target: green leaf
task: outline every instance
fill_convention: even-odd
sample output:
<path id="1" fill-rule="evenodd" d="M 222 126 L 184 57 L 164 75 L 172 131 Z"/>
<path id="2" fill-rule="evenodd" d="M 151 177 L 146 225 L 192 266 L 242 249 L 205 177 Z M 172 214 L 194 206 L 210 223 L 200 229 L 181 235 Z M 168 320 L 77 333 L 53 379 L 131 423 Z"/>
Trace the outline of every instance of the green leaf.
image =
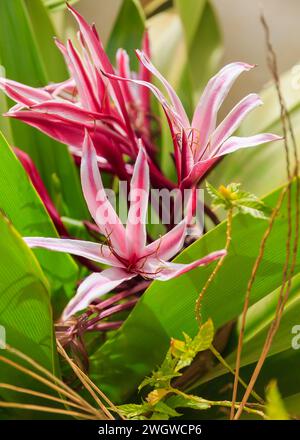
<path id="1" fill-rule="evenodd" d="M 64 9 L 66 8 L 67 2 L 64 0 L 43 0 L 43 2 L 48 9 L 52 12 Z M 72 5 L 78 2 L 80 0 L 68 0 L 68 2 L 71 6 Z"/>
<path id="2" fill-rule="evenodd" d="M 142 38 L 145 28 L 145 17 L 141 6 L 139 0 L 123 0 L 121 7 L 108 41 L 106 48 L 106 50 L 113 64 L 115 63 L 115 58 L 118 48 L 125 48 L 130 57 L 132 70 L 137 70 L 139 64 L 135 54 L 135 50 L 141 47 Z"/>
<path id="3" fill-rule="evenodd" d="M 190 408 L 198 410 L 206 410 L 210 408 L 211 406 L 209 403 L 200 397 L 192 395 L 186 395 L 186 397 L 178 395 L 170 397 L 166 401 L 166 403 L 171 407 L 176 409 L 177 408 Z"/>
<path id="4" fill-rule="evenodd" d="M 25 4 L 32 31 L 33 34 L 37 43 L 40 60 L 43 63 L 47 79 L 53 82 L 57 82 L 62 81 L 67 78 L 68 72 L 62 56 L 54 43 L 53 38 L 56 34 L 56 31 L 46 8 L 41 0 L 25 0 Z"/>
<path id="5" fill-rule="evenodd" d="M 266 414 L 270 420 L 289 420 L 289 416 L 286 410 L 279 391 L 277 385 L 276 381 L 271 381 L 268 386 L 266 390 Z"/>
<path id="6" fill-rule="evenodd" d="M 213 8 L 209 2 L 205 0 L 197 1 L 197 4 L 192 0 L 175 0 L 175 4 L 180 16 L 184 31 L 185 40 L 186 44 L 187 56 L 186 72 L 191 83 L 191 88 L 193 91 L 193 99 L 194 105 L 198 100 L 201 92 L 210 78 L 216 71 L 222 55 L 222 39 L 217 20 Z"/>
<path id="7" fill-rule="evenodd" d="M 242 367 L 246 367 L 257 361 L 259 357 L 269 329 L 274 317 L 280 292 L 280 288 L 278 288 L 254 304 L 249 309 L 247 315 L 247 320 L 244 337 L 243 349 L 241 363 Z M 269 354 L 270 358 L 291 350 L 291 343 L 293 336 L 291 332 L 294 323 L 298 322 L 298 318 L 300 311 L 300 274 L 297 274 L 292 281 L 288 300 L 285 307 L 280 326 L 273 341 Z M 235 366 L 237 340 L 240 330 L 240 322 L 239 320 L 237 328 L 232 337 L 228 349 L 229 353 L 226 357 L 226 362 L 233 367 Z M 227 370 L 219 363 L 216 367 L 199 380 L 198 384 L 212 383 L 212 380 L 227 374 Z M 296 370 L 290 369 L 290 377 L 293 378 L 293 391 L 300 390 L 300 384 L 296 373 L 292 372 Z M 268 372 L 271 374 L 272 370 L 268 368 Z M 197 387 L 197 382 L 193 387 Z M 299 383 L 298 388 L 295 383 Z"/>
<path id="8" fill-rule="evenodd" d="M 207 190 L 210 195 L 212 199 L 212 205 L 215 207 L 222 207 L 226 210 L 231 209 L 236 209 L 240 212 L 245 214 L 249 214 L 256 218 L 267 219 L 270 215 L 272 211 L 265 203 L 258 199 L 255 195 L 240 189 L 241 184 L 232 183 L 226 186 L 221 185 L 218 190 L 211 185 L 207 182 L 206 184 Z"/>
<path id="9" fill-rule="evenodd" d="M 4 67 L 6 77 L 36 87 L 42 87 L 52 80 L 65 79 L 66 73 L 58 49 L 55 56 L 55 46 L 52 40 L 54 30 L 40 0 L 34 0 L 27 3 L 23 0 L 1 0 L 0 5 L 0 62 Z M 61 196 L 64 201 L 64 206 L 69 206 L 67 211 L 60 214 L 76 218 L 86 218 L 87 210 L 84 202 L 76 168 L 66 146 L 58 143 L 33 128 L 28 126 L 17 120 L 10 120 L 11 130 L 10 143 L 28 152 L 35 163 L 53 199 L 56 200 L 57 194 L 53 179 L 56 175 L 61 183 Z"/>
<path id="10" fill-rule="evenodd" d="M 0 133 L 0 149 L 1 153 L 0 170 L 0 207 L 12 222 L 22 236 L 43 236 L 48 237 L 57 235 L 55 228 L 44 206 L 34 188 L 29 180 L 25 171 L 20 163 Z M 57 302 L 57 305 L 68 297 L 73 294 L 77 277 L 77 267 L 69 255 L 58 253 L 54 253 L 43 250 L 37 250 L 36 254 L 43 269 L 51 284 L 53 295 Z"/>
<path id="11" fill-rule="evenodd" d="M 195 302 L 213 267 L 208 267 L 196 269 L 176 279 L 165 282 L 156 281 L 152 283 L 120 330 L 97 351 L 92 360 L 91 371 L 93 379 L 98 384 L 117 401 L 128 397 L 136 388 L 138 383 L 161 362 L 168 348 L 170 337 L 178 338 L 183 331 L 190 335 L 196 335 L 197 327 L 194 315 Z M 232 242 L 222 268 L 206 293 L 202 302 L 202 315 L 204 320 L 212 316 L 216 329 L 239 315 L 242 309 L 247 285 L 259 248 L 261 239 L 267 227 L 266 222 L 259 222 L 253 217 L 238 214 L 233 218 L 232 233 Z M 285 260 L 285 246 L 287 230 L 287 209 L 285 201 L 269 238 L 251 295 L 251 304 L 255 303 L 273 291 L 281 285 L 282 277 L 282 270 Z M 174 261 L 185 263 L 192 261 L 214 250 L 224 247 L 226 232 L 226 223 L 225 221 L 185 250 Z M 264 199 L 265 203 L 272 208 L 276 205 L 281 188 Z M 300 263 L 298 257 L 295 273 L 300 271 Z M 118 387 L 122 383 L 122 397 L 118 392 Z M 293 220 L 295 215 L 295 207 L 293 205 L 292 216 Z M 126 388 L 122 379 L 127 376 Z M 294 199 L 295 184 L 292 188 Z"/>
<path id="12" fill-rule="evenodd" d="M 52 315 L 49 296 L 48 283 L 40 268 L 39 264 L 31 251 L 25 244 L 10 222 L 1 214 L 0 221 L 1 252 L 0 257 L 0 324 L 6 330 L 6 343 L 24 353 L 37 361 L 51 372 L 55 372 L 57 365 L 52 319 Z M 42 388 L 36 381 L 28 376 L 1 362 L 0 373 L 0 382 L 35 389 Z M 31 397 L 0 388 L 0 394 L 3 399 L 21 402 L 30 401 Z M 0 351 L 0 356 L 12 357 L 5 349 Z M 12 360 L 20 362 L 14 355 Z"/>
<path id="13" fill-rule="evenodd" d="M 175 357 L 172 356 L 172 348 L 168 350 L 164 360 L 162 364 L 159 369 L 155 370 L 150 377 L 146 377 L 139 386 L 138 389 L 139 391 L 146 386 L 150 386 L 157 389 L 168 388 L 172 379 L 181 375 L 178 371 L 175 371 L 176 365 L 178 361 Z"/>
<path id="14" fill-rule="evenodd" d="M 120 412 L 120 414 L 124 416 L 125 418 L 130 419 L 143 420 L 147 418 L 143 416 L 143 415 L 151 410 L 151 405 L 146 402 L 142 404 L 127 404 L 121 405 L 117 407 Z"/>
<path id="15" fill-rule="evenodd" d="M 207 350 L 211 346 L 214 336 L 214 328 L 212 320 L 208 319 L 206 323 L 201 326 L 196 336 L 192 340 L 186 338 L 186 341 L 180 349 L 179 353 L 176 357 L 178 358 L 177 364 L 174 371 L 178 371 L 190 365 L 194 359 L 197 354 L 202 351 Z"/>

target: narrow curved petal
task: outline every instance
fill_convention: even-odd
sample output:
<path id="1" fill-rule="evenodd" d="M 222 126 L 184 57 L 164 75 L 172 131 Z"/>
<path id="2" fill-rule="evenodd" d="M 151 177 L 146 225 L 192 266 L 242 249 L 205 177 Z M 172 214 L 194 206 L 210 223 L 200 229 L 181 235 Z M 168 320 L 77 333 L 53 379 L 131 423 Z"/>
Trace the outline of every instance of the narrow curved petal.
<path id="1" fill-rule="evenodd" d="M 282 137 L 274 134 L 268 133 L 263 133 L 265 134 L 260 134 L 248 137 L 238 137 L 234 136 L 230 137 L 227 141 L 225 141 L 219 150 L 218 156 L 220 156 L 234 152 L 239 149 L 244 148 L 252 147 L 269 142 L 280 140 L 282 139 Z"/>
<path id="2" fill-rule="evenodd" d="M 234 133 L 248 113 L 257 107 L 263 104 L 261 98 L 256 94 L 249 94 L 238 103 L 218 126 L 212 135 L 210 143 L 211 145 L 211 152 L 207 155 L 212 158 L 217 152 L 219 147 Z"/>
<path id="3" fill-rule="evenodd" d="M 198 183 L 205 175 L 215 164 L 219 159 L 219 156 L 209 159 L 197 162 L 193 167 L 191 171 L 188 176 L 184 179 L 182 181 L 180 185 L 181 190 L 185 189 L 186 188 L 190 188 Z"/>
<path id="4" fill-rule="evenodd" d="M 140 150 L 135 164 L 130 186 L 130 206 L 128 214 L 128 218 L 126 228 L 126 240 L 127 250 L 129 254 L 137 256 L 143 253 L 146 243 L 146 233 L 147 211 L 149 200 L 149 191 L 150 187 L 149 176 L 149 166 L 148 166 L 146 154 L 143 147 L 140 142 Z"/>
<path id="5" fill-rule="evenodd" d="M 151 257 L 155 257 L 162 260 L 168 260 L 174 257 L 182 248 L 186 234 L 186 222 L 187 221 L 183 220 L 175 226 L 175 227 L 160 238 L 156 240 L 146 247 L 145 254 Z"/>
<path id="6" fill-rule="evenodd" d="M 241 73 L 249 70 L 255 66 L 240 62 L 236 62 L 227 65 L 220 70 L 208 83 L 200 99 L 195 111 L 192 123 L 192 127 L 198 130 L 200 136 L 198 153 L 195 157 L 195 161 L 201 156 L 216 125 L 218 111 L 234 82 Z"/>
<path id="7" fill-rule="evenodd" d="M 89 50 L 93 62 L 96 68 L 100 71 L 102 70 L 111 74 L 113 74 L 114 70 L 98 36 L 94 28 L 90 26 L 76 10 L 69 5 L 67 6 L 75 18 L 78 24 L 85 43 Z M 128 135 L 132 143 L 132 148 L 136 149 L 135 138 L 130 122 L 124 99 L 120 88 L 119 84 L 115 82 L 107 81 L 107 86 L 111 96 L 124 119 L 127 129 Z"/>
<path id="8" fill-rule="evenodd" d="M 181 159 L 181 169 L 180 180 L 184 179 L 185 177 L 189 175 L 194 165 L 194 158 L 190 143 L 187 136 L 186 132 L 182 129 L 182 138 Z"/>
<path id="9" fill-rule="evenodd" d="M 163 281 L 166 281 L 179 276 L 195 268 L 209 264 L 214 261 L 226 255 L 226 250 L 220 250 L 209 254 L 206 256 L 189 264 L 182 264 L 169 262 L 163 262 L 161 271 L 158 271 L 155 279 Z"/>
<path id="10" fill-rule="evenodd" d="M 83 192 L 90 212 L 102 232 L 110 241 L 114 249 L 122 254 L 126 254 L 126 236 L 124 227 L 107 197 L 103 186 L 101 177 L 98 169 L 96 153 L 91 139 L 88 133 L 86 131 L 83 148 L 83 155 L 81 163 L 81 179 Z"/>
<path id="11" fill-rule="evenodd" d="M 29 106 L 51 99 L 51 95 L 47 91 L 43 89 L 30 87 L 15 81 L 3 78 L 0 78 L 0 88 L 13 100 L 20 104 L 25 106 Z"/>
<path id="12" fill-rule="evenodd" d="M 93 85 L 89 77 L 88 72 L 82 62 L 78 53 L 74 47 L 70 39 L 67 44 L 67 48 L 68 54 L 70 61 L 70 67 L 72 71 L 72 75 L 76 82 L 77 88 L 79 95 L 84 107 L 89 110 L 96 111 L 100 111 L 101 107 L 94 93 Z"/>
<path id="13" fill-rule="evenodd" d="M 116 265 L 121 266 L 120 262 L 112 255 L 111 251 L 108 246 L 102 245 L 98 243 L 84 241 L 80 240 L 66 239 L 53 238 L 35 237 L 25 237 L 24 240 L 30 248 L 43 248 L 54 251 L 68 253 L 74 255 L 83 257 L 96 262 L 111 265 Z"/>
<path id="14" fill-rule="evenodd" d="M 46 101 L 40 104 L 32 105 L 31 108 L 32 110 L 37 111 L 44 112 L 48 114 L 55 115 L 68 119 L 72 121 L 77 121 L 85 124 L 87 123 L 106 120 L 105 121 L 112 123 L 116 122 L 116 119 L 111 116 L 102 113 L 96 112 L 79 107 L 73 103 L 65 101 L 50 100 L 52 101 Z"/>
<path id="15" fill-rule="evenodd" d="M 114 74 L 110 74 L 106 72 L 103 72 L 103 75 L 107 76 L 108 78 L 120 81 L 127 81 L 140 86 L 148 88 L 154 95 L 161 104 L 167 119 L 171 134 L 174 146 L 176 167 L 179 172 L 181 164 L 179 159 L 180 155 L 177 139 L 178 132 L 183 128 L 182 125 L 181 120 L 178 115 L 173 109 L 168 102 L 161 91 L 157 87 L 150 83 L 142 80 L 130 79 L 119 76 Z"/>
<path id="16" fill-rule="evenodd" d="M 127 53 L 124 49 L 118 49 L 116 57 L 117 63 L 117 68 L 119 75 L 126 78 L 130 78 L 131 76 L 130 68 L 129 63 L 129 57 Z M 135 99 L 131 91 L 127 82 L 123 82 L 122 81 L 121 86 L 125 100 L 127 104 L 134 103 Z"/>
<path id="17" fill-rule="evenodd" d="M 73 78 L 71 78 L 59 83 L 51 83 L 44 87 L 44 90 L 48 92 L 54 97 L 56 97 L 60 95 L 65 93 L 71 95 L 77 94 L 76 84 Z"/>
<path id="18" fill-rule="evenodd" d="M 168 93 L 169 97 L 176 112 L 180 118 L 182 126 L 186 128 L 190 126 L 190 123 L 182 104 L 178 96 L 173 88 L 167 80 L 163 76 L 155 67 L 148 58 L 145 53 L 139 50 L 136 50 L 136 53 L 140 61 L 153 75 L 157 77 L 164 86 Z"/>
<path id="19" fill-rule="evenodd" d="M 84 139 L 85 129 L 90 130 L 90 135 L 97 146 L 97 154 L 103 157 L 113 164 L 116 172 L 121 179 L 126 179 L 127 174 L 125 170 L 124 162 L 122 159 L 122 153 L 128 153 L 128 145 L 125 138 L 118 134 L 117 130 L 114 131 L 103 124 L 96 124 L 92 121 L 84 123 L 75 119 L 65 118 L 58 114 L 44 112 L 36 110 L 34 111 L 30 110 L 20 111 L 9 111 L 5 116 L 18 119 L 38 129 L 49 136 L 61 142 L 81 149 Z M 118 147 L 113 146 L 118 142 Z"/>
<path id="20" fill-rule="evenodd" d="M 139 94 L 142 105 L 145 111 L 149 110 L 151 105 L 150 90 L 144 87 L 140 87 L 140 89 Z M 143 54 L 144 52 L 148 58 L 151 59 L 151 53 L 150 46 L 149 33 L 146 29 L 143 36 L 142 47 Z M 139 72 L 138 77 L 139 79 L 148 82 L 152 81 L 151 80 L 151 72 L 141 63 L 139 67 Z"/>
<path id="21" fill-rule="evenodd" d="M 128 272 L 125 270 L 117 268 L 111 268 L 99 273 L 94 273 L 87 277 L 80 285 L 75 296 L 69 303 L 63 312 L 62 319 L 66 320 L 77 312 L 84 309 L 96 299 L 109 292 L 123 282 L 132 278 L 137 275 Z"/>

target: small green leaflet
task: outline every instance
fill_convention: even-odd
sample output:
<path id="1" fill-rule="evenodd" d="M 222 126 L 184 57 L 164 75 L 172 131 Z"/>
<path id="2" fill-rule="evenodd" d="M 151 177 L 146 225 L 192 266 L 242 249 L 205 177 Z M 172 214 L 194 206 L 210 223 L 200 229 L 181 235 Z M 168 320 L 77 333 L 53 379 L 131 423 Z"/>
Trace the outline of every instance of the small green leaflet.
<path id="1" fill-rule="evenodd" d="M 222 185 L 217 189 L 210 184 L 211 183 L 206 182 L 206 187 L 208 192 L 212 199 L 212 205 L 215 207 L 221 207 L 227 210 L 236 208 L 240 213 L 249 214 L 255 218 L 268 219 L 272 211 L 270 207 L 269 207 L 256 196 L 255 195 L 240 189 L 241 185 L 242 184 L 232 183 L 226 186 L 226 187 Z"/>

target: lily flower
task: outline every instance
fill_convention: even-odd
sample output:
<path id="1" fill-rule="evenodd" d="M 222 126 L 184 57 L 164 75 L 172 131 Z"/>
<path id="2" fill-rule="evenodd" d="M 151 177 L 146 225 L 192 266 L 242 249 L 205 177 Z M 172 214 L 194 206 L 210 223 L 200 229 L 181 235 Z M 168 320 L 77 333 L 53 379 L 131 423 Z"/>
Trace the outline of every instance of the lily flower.
<path id="1" fill-rule="evenodd" d="M 161 104 L 167 117 L 174 144 L 176 165 L 179 183 L 181 188 L 187 188 L 197 184 L 210 168 L 223 156 L 242 148 L 252 147 L 261 144 L 282 139 L 282 137 L 269 133 L 258 134 L 250 137 L 242 137 L 232 136 L 248 113 L 263 103 L 257 94 L 251 93 L 240 101 L 218 125 L 217 122 L 218 112 L 234 82 L 241 73 L 249 71 L 255 66 L 240 62 L 231 63 L 222 68 L 208 83 L 196 107 L 192 120 L 190 121 L 178 96 L 173 88 L 151 62 L 147 55 L 138 49 L 136 53 L 141 63 L 161 82 L 167 93 L 168 98 L 155 86 L 150 82 L 118 76 L 106 72 L 107 78 L 119 80 L 119 82 L 131 82 L 151 90 Z"/>
<path id="2" fill-rule="evenodd" d="M 63 314 L 64 321 L 77 312 L 85 308 L 96 299 L 107 293 L 122 283 L 138 276 L 152 280 L 167 280 L 181 275 L 197 267 L 206 265 L 225 255 L 226 250 L 219 250 L 188 264 L 182 264 L 167 262 L 181 250 L 186 235 L 187 221 L 183 220 L 163 236 L 150 244 L 147 244 L 146 221 L 149 191 L 149 168 L 144 147 L 140 147 L 133 173 L 130 186 L 130 204 L 126 227 L 122 223 L 105 193 L 97 163 L 96 152 L 90 135 L 86 132 L 83 149 L 83 155 L 81 163 L 81 179 L 83 191 L 89 210 L 97 225 L 106 238 L 108 244 L 103 244 L 78 240 L 32 237 L 23 238 L 30 248 L 44 248 L 61 252 L 65 252 L 92 260 L 92 261 L 111 266 L 100 273 L 92 273 L 81 283 L 76 294 L 66 307 Z"/>
<path id="3" fill-rule="evenodd" d="M 99 166 L 118 175 L 123 181 L 130 171 L 121 156 L 126 155 L 135 161 L 138 151 L 137 138 L 142 138 L 145 145 L 151 151 L 149 118 L 150 108 L 150 97 L 149 92 L 133 86 L 121 86 L 115 81 L 111 81 L 102 75 L 101 70 L 111 73 L 116 73 L 105 52 L 100 39 L 94 27 L 89 25 L 76 10 L 68 6 L 79 26 L 78 41 L 80 52 L 75 48 L 71 40 L 65 45 L 59 41 L 55 41 L 65 60 L 71 76 L 68 80 L 58 84 L 51 84 L 43 88 L 33 88 L 5 78 L 0 78 L 0 88 L 17 104 L 7 112 L 5 116 L 18 119 L 38 129 L 53 138 L 68 145 L 72 154 L 76 156 L 82 156 L 82 147 L 85 131 L 88 130 L 96 148 Z M 150 80 L 149 71 L 142 66 L 137 74 L 130 72 L 129 57 L 123 49 L 119 49 L 117 56 L 117 72 L 123 76 L 134 77 L 143 80 Z M 146 31 L 143 41 L 143 50 L 149 55 L 149 39 Z"/>

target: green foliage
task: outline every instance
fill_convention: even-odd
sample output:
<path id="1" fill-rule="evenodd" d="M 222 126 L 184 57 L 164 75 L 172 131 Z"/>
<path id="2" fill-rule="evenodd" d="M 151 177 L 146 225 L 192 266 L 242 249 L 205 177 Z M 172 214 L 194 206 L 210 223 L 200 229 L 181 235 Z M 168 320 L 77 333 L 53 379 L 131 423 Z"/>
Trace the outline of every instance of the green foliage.
<path id="1" fill-rule="evenodd" d="M 289 416 L 286 410 L 279 391 L 277 385 L 276 381 L 271 381 L 266 390 L 266 413 L 268 418 L 272 420 L 289 420 Z"/>
<path id="2" fill-rule="evenodd" d="M 113 64 L 115 64 L 115 58 L 118 48 L 125 48 L 129 55 L 132 63 L 131 69 L 138 70 L 138 62 L 134 50 L 140 48 L 145 27 L 145 18 L 139 0 L 123 0 L 121 7 L 108 41 L 106 48 L 106 50 Z"/>
<path id="3" fill-rule="evenodd" d="M 156 281 L 152 283 L 120 330 L 101 347 L 92 358 L 91 373 L 94 380 L 116 401 L 127 399 L 134 391 L 140 381 L 162 361 L 171 337 L 179 337 L 183 331 L 190 335 L 196 334 L 197 328 L 194 315 L 195 302 L 212 269 L 211 267 L 197 269 L 176 279 L 165 282 Z M 238 317 L 243 307 L 244 297 L 254 262 L 257 257 L 261 239 L 267 227 L 266 223 L 242 214 L 238 214 L 233 217 L 232 232 L 232 242 L 222 268 L 206 293 L 202 301 L 202 315 L 204 320 L 213 315 L 214 324 L 217 329 L 229 321 Z M 272 232 L 269 238 L 251 295 L 251 304 L 254 304 L 274 291 L 282 282 L 282 270 L 285 260 L 285 246 L 278 243 L 285 243 L 287 230 L 287 208 L 285 200 L 280 211 Z M 175 260 L 176 262 L 187 263 L 209 252 L 224 247 L 224 239 L 226 232 L 226 223 L 223 222 L 182 252 Z M 273 208 L 276 205 L 281 188 L 264 199 L 265 204 Z M 292 220 L 295 220 L 295 206 L 293 201 L 292 210 Z M 295 274 L 299 273 L 300 266 L 298 257 Z M 122 395 L 117 389 L 122 382 Z M 295 184 L 292 185 L 292 195 L 295 190 Z M 125 386 L 123 379 L 125 374 L 127 378 Z M 116 358 L 113 353 L 119 353 Z"/>
<path id="4" fill-rule="evenodd" d="M 60 10 L 67 8 L 66 7 L 67 2 L 64 0 L 43 0 L 44 5 L 52 12 Z M 68 0 L 69 5 L 73 5 L 79 1 L 80 0 Z"/>
<path id="5" fill-rule="evenodd" d="M 242 184 L 232 183 L 226 186 L 221 185 L 218 190 L 211 185 L 211 184 L 207 182 L 206 185 L 207 190 L 212 199 L 212 205 L 216 207 L 222 207 L 226 210 L 231 209 L 237 209 L 238 212 L 251 215 L 255 218 L 267 219 L 272 211 L 264 202 L 258 199 L 255 195 L 240 189 L 241 185 Z"/>
<path id="6" fill-rule="evenodd" d="M 55 228 L 43 204 L 31 183 L 24 169 L 8 145 L 4 138 L 0 134 L 0 148 L 1 152 L 0 171 L 0 204 L 1 208 L 22 236 L 57 236 Z M 43 250 L 37 250 L 36 254 L 43 269 L 51 285 L 53 300 L 55 297 L 55 305 L 58 313 L 60 304 L 73 294 L 77 277 L 77 267 L 71 258 L 65 254 L 54 253 Z M 5 239 L 1 237 L 1 244 Z"/>
<path id="7" fill-rule="evenodd" d="M 147 386 L 154 389 L 148 393 L 145 401 L 140 404 L 130 404 L 120 405 L 118 408 L 125 417 L 129 419 L 159 419 L 166 420 L 172 417 L 177 417 L 181 415 L 175 408 L 186 407 L 200 410 L 204 410 L 210 408 L 209 402 L 197 396 L 189 395 L 175 389 L 172 385 L 171 380 L 183 374 L 178 372 L 190 365 L 198 353 L 207 349 L 211 346 L 214 335 L 214 329 L 212 321 L 210 319 L 202 325 L 194 338 L 184 334 L 184 340 L 171 339 L 170 347 L 160 368 L 154 371 L 151 376 L 144 379 L 138 389 L 140 390 Z"/>
<path id="8" fill-rule="evenodd" d="M 54 341 L 52 315 L 49 292 L 49 286 L 36 259 L 31 251 L 25 244 L 20 236 L 9 221 L 1 213 L 0 218 L 1 252 L 0 257 L 0 324 L 6 329 L 6 343 L 20 350 L 39 362 L 45 368 L 52 372 L 56 372 L 56 353 Z M 1 362 L 0 373 L 0 382 L 38 390 L 41 388 L 34 379 Z M 0 394 L 3 399 L 22 402 L 22 395 L 16 394 L 12 391 L 0 389 Z M 0 355 L 10 357 L 6 350 L 1 350 Z M 24 399 L 28 402 L 31 398 L 25 395 Z"/>

